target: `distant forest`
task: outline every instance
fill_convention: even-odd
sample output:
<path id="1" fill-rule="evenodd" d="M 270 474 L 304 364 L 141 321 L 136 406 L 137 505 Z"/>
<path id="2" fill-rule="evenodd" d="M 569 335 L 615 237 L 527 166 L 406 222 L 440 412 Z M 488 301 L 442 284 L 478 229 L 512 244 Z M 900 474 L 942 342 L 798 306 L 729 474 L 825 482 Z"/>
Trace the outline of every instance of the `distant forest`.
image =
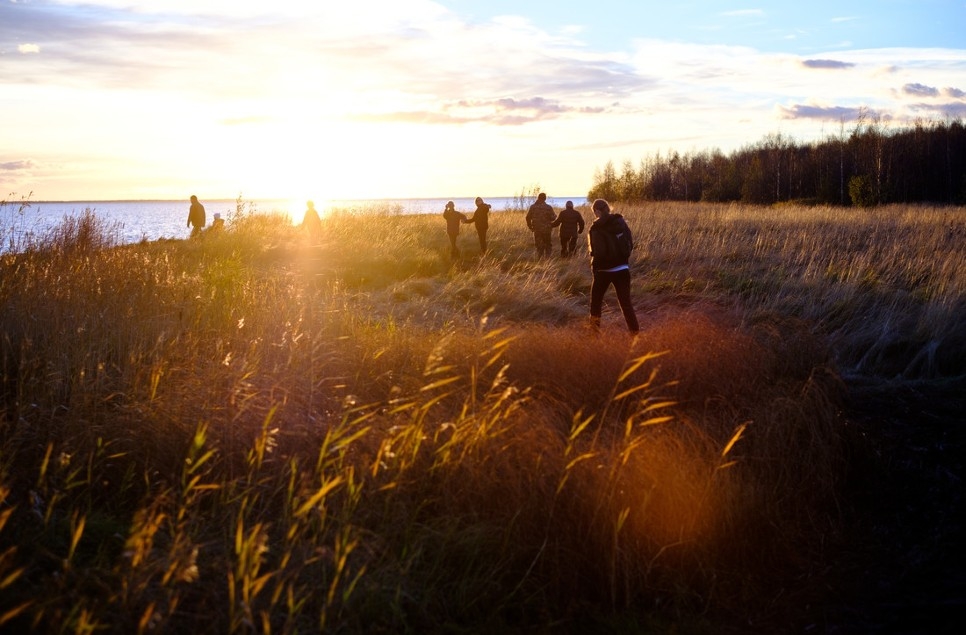
<path id="1" fill-rule="evenodd" d="M 643 159 L 636 169 L 631 161 L 625 161 L 619 173 L 611 161 L 596 173 L 588 199 L 603 198 L 613 201 L 669 200 L 771 204 L 783 202 L 863 206 L 896 203 L 966 204 L 966 128 L 961 121 L 941 122 L 918 122 L 911 127 L 887 131 L 877 118 L 861 118 L 849 132 L 843 124 L 840 134 L 804 146 L 780 134 L 768 135 L 756 144 L 725 154 L 718 150 L 681 154 L 676 151 Z"/>

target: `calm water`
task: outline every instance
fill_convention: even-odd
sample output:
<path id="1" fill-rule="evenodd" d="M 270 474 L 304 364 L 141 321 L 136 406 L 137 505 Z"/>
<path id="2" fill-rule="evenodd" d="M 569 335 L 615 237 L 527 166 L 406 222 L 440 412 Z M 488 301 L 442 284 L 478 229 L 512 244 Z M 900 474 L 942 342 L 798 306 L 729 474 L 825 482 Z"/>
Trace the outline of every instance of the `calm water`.
<path id="1" fill-rule="evenodd" d="M 26 207 L 17 202 L 8 202 L 0 208 L 0 252 L 9 251 L 12 245 L 24 244 L 25 239 L 42 236 L 69 217 L 82 215 L 88 209 L 114 231 L 117 243 L 129 243 L 162 238 L 186 238 L 191 230 L 185 228 L 189 203 L 185 201 L 104 201 L 32 202 Z M 474 197 L 464 198 L 447 198 L 316 201 L 316 207 L 320 212 L 381 213 L 406 214 L 441 213 L 447 200 L 453 200 L 458 210 L 469 213 L 475 209 Z M 288 215 L 296 223 L 301 222 L 305 207 L 305 201 L 265 200 L 243 201 L 246 213 L 252 206 L 256 212 L 280 212 Z M 227 220 L 236 210 L 236 200 L 203 200 L 209 224 L 215 213 L 219 213 Z M 492 207 L 494 213 L 518 206 L 518 197 L 494 197 L 485 199 Z M 585 196 L 547 198 L 556 209 L 562 208 L 568 199 L 578 205 L 585 203 Z"/>

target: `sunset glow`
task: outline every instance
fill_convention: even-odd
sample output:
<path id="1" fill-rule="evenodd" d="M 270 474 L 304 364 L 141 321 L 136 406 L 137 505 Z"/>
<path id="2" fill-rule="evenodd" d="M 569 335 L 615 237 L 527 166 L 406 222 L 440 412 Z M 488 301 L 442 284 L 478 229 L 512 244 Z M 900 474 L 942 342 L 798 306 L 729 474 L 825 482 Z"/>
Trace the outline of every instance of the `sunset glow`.
<path id="1" fill-rule="evenodd" d="M 656 152 L 720 149 L 727 152 L 777 132 L 807 141 L 838 132 L 866 115 L 896 127 L 920 119 L 953 120 L 966 114 L 966 42 L 957 26 L 966 23 L 966 7 L 961 0 L 816 2 L 805 8 L 768 0 L 750 8 L 707 1 L 663 7 L 606 0 L 589 9 L 547 2 L 374 0 L 340 3 L 288 2 L 272 7 L 257 2 L 76 0 L 0 1 L 0 95 L 5 123 L 0 141 L 0 188 L 46 200 L 179 199 L 191 190 L 213 197 L 290 198 L 304 191 L 339 198 L 511 195 L 535 183 L 552 192 L 586 192 L 596 170 L 608 162 L 637 161 Z"/>

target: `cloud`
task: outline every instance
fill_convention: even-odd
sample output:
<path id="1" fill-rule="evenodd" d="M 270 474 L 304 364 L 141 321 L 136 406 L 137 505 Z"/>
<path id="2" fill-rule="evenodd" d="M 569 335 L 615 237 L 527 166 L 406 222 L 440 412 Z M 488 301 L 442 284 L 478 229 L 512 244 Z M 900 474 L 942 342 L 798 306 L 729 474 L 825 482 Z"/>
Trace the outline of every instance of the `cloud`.
<path id="1" fill-rule="evenodd" d="M 966 91 L 952 87 L 947 87 L 943 89 L 943 94 L 949 97 L 962 99 L 962 98 L 966 97 Z"/>
<path id="2" fill-rule="evenodd" d="M 907 95 L 922 97 L 935 97 L 939 96 L 939 90 L 935 88 L 919 83 L 911 83 L 903 85 L 902 92 Z"/>
<path id="3" fill-rule="evenodd" d="M 40 52 L 40 48 L 39 45 L 31 43 L 27 43 L 23 44 L 19 44 L 17 47 L 18 52 L 22 54 L 35 54 Z"/>
<path id="4" fill-rule="evenodd" d="M 12 161 L 4 162 L 0 162 L 0 170 L 5 171 L 13 171 L 30 170 L 38 167 L 37 162 L 31 159 L 27 159 L 25 160 Z"/>
<path id="5" fill-rule="evenodd" d="M 853 121 L 862 117 L 877 116 L 864 107 L 820 106 L 798 104 L 788 107 L 782 106 L 778 107 L 780 119 L 809 119 L 833 121 Z"/>
<path id="6" fill-rule="evenodd" d="M 843 69 L 852 68 L 856 66 L 854 63 L 840 61 L 827 59 L 808 59 L 801 62 L 803 67 L 817 69 Z"/>
<path id="7" fill-rule="evenodd" d="M 950 102 L 942 104 L 934 104 L 920 103 L 911 105 L 910 108 L 920 113 L 933 117 L 943 119 L 959 119 L 966 118 L 966 103 L 960 102 Z"/>
<path id="8" fill-rule="evenodd" d="M 395 122 L 443 125 L 482 123 L 499 126 L 516 126 L 539 121 L 554 119 L 570 114 L 598 114 L 606 111 L 604 107 L 567 106 L 557 101 L 539 97 L 533 97 L 524 99 L 502 98 L 491 100 L 462 100 L 443 106 L 442 111 L 409 111 L 352 115 L 351 119 L 359 121 L 376 122 Z"/>
<path id="9" fill-rule="evenodd" d="M 538 94 L 553 98 L 611 102 L 646 88 L 653 81 L 639 75 L 636 68 L 609 55 L 587 53 L 583 43 L 572 40 L 572 28 L 559 35 L 544 33 L 525 20 L 496 19 L 479 23 L 462 21 L 436 3 L 422 0 L 389 3 L 355 0 L 351 6 L 380 8 L 371 12 L 341 8 L 341 3 L 292 2 L 266 20 L 267 4 L 250 0 L 232 4 L 231 13 L 217 12 L 225 4 L 206 0 L 148 0 L 134 8 L 128 0 L 100 0 L 57 3 L 77 5 L 65 10 L 63 6 L 11 5 L 0 0 L 0 42 L 13 37 L 28 37 L 44 50 L 43 59 L 15 66 L 0 59 L 0 74 L 15 82 L 79 88 L 177 93 L 186 101 L 198 102 L 297 99 L 324 101 L 347 112 L 425 110 L 431 96 L 481 98 Z M 354 103 L 337 95 L 354 96 Z"/>

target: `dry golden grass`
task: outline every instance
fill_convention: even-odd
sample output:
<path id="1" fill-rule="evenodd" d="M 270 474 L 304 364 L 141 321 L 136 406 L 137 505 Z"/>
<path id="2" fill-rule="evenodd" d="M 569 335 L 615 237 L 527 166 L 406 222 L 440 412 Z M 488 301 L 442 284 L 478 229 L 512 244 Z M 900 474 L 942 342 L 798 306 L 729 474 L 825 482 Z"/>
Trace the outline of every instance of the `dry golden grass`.
<path id="1" fill-rule="evenodd" d="M 0 628 L 76 632 L 340 632 L 547 629 L 578 632 L 593 624 L 696 630 L 776 611 L 788 585 L 811 587 L 840 530 L 840 479 L 846 467 L 848 433 L 840 418 L 841 372 L 924 378 L 962 373 L 963 211 L 925 208 L 864 210 L 661 205 L 623 209 L 637 238 L 633 282 L 643 332 L 634 340 L 624 333 L 611 295 L 600 334 L 584 327 L 590 277 L 585 259 L 537 261 L 520 212 L 492 214 L 489 255 L 478 257 L 475 233 L 463 233 L 464 259 L 451 264 L 441 218 L 372 215 L 328 217 L 323 243 L 311 246 L 277 217 L 242 214 L 221 237 L 116 247 L 99 245 L 97 230 L 63 232 L 40 248 L 3 256 L 0 265 L 0 501 Z"/>

